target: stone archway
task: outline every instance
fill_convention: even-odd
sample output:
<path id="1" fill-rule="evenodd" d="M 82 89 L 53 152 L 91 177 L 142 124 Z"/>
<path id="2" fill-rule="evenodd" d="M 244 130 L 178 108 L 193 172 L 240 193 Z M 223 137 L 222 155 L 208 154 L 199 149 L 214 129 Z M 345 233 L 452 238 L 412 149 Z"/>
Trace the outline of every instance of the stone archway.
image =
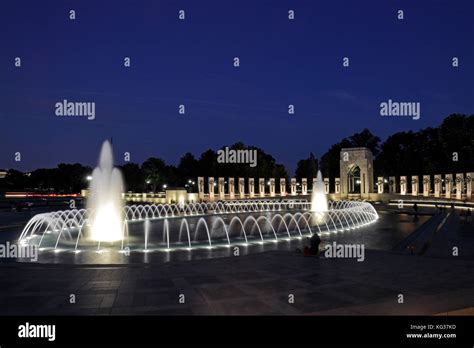
<path id="1" fill-rule="evenodd" d="M 361 183 L 360 168 L 357 164 L 352 164 L 348 169 L 347 180 L 348 194 L 360 194 L 361 192 Z"/>
<path id="2" fill-rule="evenodd" d="M 356 148 L 345 148 L 341 149 L 340 157 L 341 197 L 346 199 L 349 195 L 355 198 L 369 199 L 369 194 L 374 192 L 373 160 L 371 151 L 368 148 L 362 147 Z"/>

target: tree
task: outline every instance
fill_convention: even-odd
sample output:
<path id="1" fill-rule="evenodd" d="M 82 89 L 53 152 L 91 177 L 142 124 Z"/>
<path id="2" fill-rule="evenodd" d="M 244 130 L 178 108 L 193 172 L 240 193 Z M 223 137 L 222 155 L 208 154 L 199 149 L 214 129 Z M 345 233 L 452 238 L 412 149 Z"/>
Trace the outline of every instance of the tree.
<path id="1" fill-rule="evenodd" d="M 135 192 L 143 192 L 145 185 L 145 175 L 139 165 L 135 163 L 128 163 L 120 167 L 124 180 L 125 185 L 127 190 Z"/>
<path id="2" fill-rule="evenodd" d="M 180 185 L 186 184 L 190 180 L 195 181 L 199 175 L 198 170 L 199 162 L 195 159 L 194 155 L 188 152 L 181 158 L 177 168 L 178 176 L 180 179 Z"/>
<path id="3" fill-rule="evenodd" d="M 318 169 L 318 163 L 316 158 L 312 152 L 311 152 L 308 158 L 299 161 L 295 172 L 296 175 L 296 179 L 301 182 L 302 177 L 303 178 L 307 178 L 308 180 L 308 188 L 312 187 L 312 178 L 316 177 Z"/>
<path id="4" fill-rule="evenodd" d="M 157 188 L 164 184 L 166 164 L 162 159 L 156 158 L 148 158 L 142 165 L 142 169 L 144 174 L 146 183 L 151 186 L 153 192 L 156 192 Z"/>
<path id="5" fill-rule="evenodd" d="M 28 177 L 21 172 L 13 169 L 9 169 L 7 173 L 5 179 L 5 185 L 7 189 L 22 190 L 26 187 L 28 186 Z"/>
<path id="6" fill-rule="evenodd" d="M 72 193 L 80 192 L 80 190 L 86 188 L 88 185 L 86 178 L 91 173 L 92 169 L 88 166 L 84 166 L 78 163 L 72 164 L 68 164 L 62 163 L 58 165 L 58 175 L 56 179 L 57 183 L 55 189 L 61 192 Z"/>
<path id="7" fill-rule="evenodd" d="M 474 136 L 474 115 L 469 116 L 454 114 L 444 119 L 440 127 L 435 128 L 429 127 L 416 132 L 399 132 L 389 136 L 381 146 L 381 150 L 375 160 L 375 170 L 377 176 L 401 175 L 415 175 L 453 173 L 461 173 L 471 171 L 474 166 Z"/>

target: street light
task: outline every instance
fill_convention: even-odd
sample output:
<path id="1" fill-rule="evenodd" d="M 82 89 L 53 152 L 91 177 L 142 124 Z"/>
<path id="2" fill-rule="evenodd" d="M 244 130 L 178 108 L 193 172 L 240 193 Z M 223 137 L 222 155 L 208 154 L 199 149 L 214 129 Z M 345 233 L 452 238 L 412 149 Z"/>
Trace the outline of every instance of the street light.
<path id="1" fill-rule="evenodd" d="M 167 184 L 163 184 L 163 189 L 166 189 L 167 188 Z"/>
<path id="2" fill-rule="evenodd" d="M 150 184 L 152 182 L 150 180 L 146 180 L 146 184 Z"/>
<path id="3" fill-rule="evenodd" d="M 87 181 L 91 181 L 92 180 L 92 176 L 88 175 L 86 178 Z"/>

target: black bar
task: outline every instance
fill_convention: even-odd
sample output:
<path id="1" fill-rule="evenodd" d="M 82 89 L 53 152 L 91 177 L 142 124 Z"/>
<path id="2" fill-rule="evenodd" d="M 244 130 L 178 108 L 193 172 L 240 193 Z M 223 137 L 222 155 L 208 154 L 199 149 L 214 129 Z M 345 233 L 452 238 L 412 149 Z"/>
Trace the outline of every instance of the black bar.
<path id="1" fill-rule="evenodd" d="M 134 346 L 145 344 L 221 344 L 290 344 L 344 344 L 351 345 L 356 344 L 425 345 L 430 346 L 443 344 L 448 346 L 459 345 L 473 347 L 474 316 L 364 316 L 360 317 L 322 316 L 235 316 L 231 317 L 215 316 L 114 316 L 110 317 L 102 316 L 51 316 L 47 317 L 37 316 L 13 316 L 0 318 L 0 344 L 2 348 L 17 345 L 59 345 L 71 344 L 84 345 L 96 344 L 103 345 L 114 344 L 124 344 Z M 18 338 L 19 326 L 27 323 L 39 325 L 55 324 L 55 340 L 51 342 L 46 338 Z M 406 334 L 455 334 L 456 338 L 408 338 Z M 414 329 L 411 325 L 426 326 L 425 330 Z"/>

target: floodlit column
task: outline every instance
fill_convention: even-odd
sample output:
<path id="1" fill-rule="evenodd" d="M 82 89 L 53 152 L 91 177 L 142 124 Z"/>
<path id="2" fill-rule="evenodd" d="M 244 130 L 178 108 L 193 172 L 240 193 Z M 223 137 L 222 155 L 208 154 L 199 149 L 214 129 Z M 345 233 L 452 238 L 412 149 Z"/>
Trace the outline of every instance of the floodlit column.
<path id="1" fill-rule="evenodd" d="M 431 184 L 430 179 L 430 175 L 424 175 L 423 178 L 423 196 L 428 197 L 430 194 Z"/>
<path id="2" fill-rule="evenodd" d="M 303 195 L 307 195 L 308 191 L 307 183 L 307 179 L 306 178 L 302 178 L 302 193 Z"/>
<path id="3" fill-rule="evenodd" d="M 323 181 L 324 182 L 325 194 L 329 194 L 329 187 L 330 189 L 329 182 L 329 178 L 324 178 Z"/>
<path id="4" fill-rule="evenodd" d="M 474 186 L 473 179 L 474 181 L 474 173 L 467 173 L 466 176 L 466 195 L 467 199 L 471 200 L 473 196 Z"/>
<path id="5" fill-rule="evenodd" d="M 214 199 L 214 193 L 215 181 L 214 177 L 209 177 L 208 180 L 209 198 L 212 202 Z"/>
<path id="6" fill-rule="evenodd" d="M 389 193 L 395 194 L 396 192 L 396 177 L 394 176 L 390 176 L 389 179 Z"/>
<path id="7" fill-rule="evenodd" d="M 285 195 L 286 197 L 286 179 L 284 178 L 280 178 L 280 196 L 284 197 Z"/>
<path id="8" fill-rule="evenodd" d="M 297 192 L 296 194 L 296 178 L 291 178 L 291 186 L 290 184 L 291 188 L 291 194 L 292 196 L 296 196 Z"/>
<path id="9" fill-rule="evenodd" d="M 442 177 L 439 173 L 438 175 L 434 175 L 434 196 L 437 198 L 439 198 L 442 190 Z"/>
<path id="10" fill-rule="evenodd" d="M 228 181 L 229 199 L 235 199 L 235 191 L 234 178 L 229 178 Z"/>
<path id="11" fill-rule="evenodd" d="M 204 199 L 204 194 L 205 196 L 204 189 L 204 177 L 198 177 L 198 181 L 197 179 L 198 185 L 198 198 L 200 199 Z"/>
<path id="12" fill-rule="evenodd" d="M 456 175 L 456 199 L 461 200 L 464 187 L 464 177 L 463 173 L 459 173 L 457 174 Z"/>
<path id="13" fill-rule="evenodd" d="M 340 194 L 341 185 L 340 184 L 340 178 L 335 178 L 335 192 L 336 194 Z"/>
<path id="14" fill-rule="evenodd" d="M 419 179 L 418 176 L 414 175 L 416 176 L 412 176 L 412 185 L 411 183 L 412 189 L 412 196 L 418 196 Z"/>
<path id="15" fill-rule="evenodd" d="M 377 190 L 378 194 L 383 194 L 384 192 L 384 184 L 383 177 L 378 177 L 377 180 Z"/>
<path id="16" fill-rule="evenodd" d="M 453 187 L 453 175 L 451 174 L 446 174 L 445 177 L 445 198 L 451 198 L 451 195 Z"/>
<path id="17" fill-rule="evenodd" d="M 219 198 L 222 200 L 226 199 L 225 198 L 225 181 L 223 177 L 219 177 L 218 180 L 218 188 Z"/>
<path id="18" fill-rule="evenodd" d="M 259 194 L 261 198 L 265 197 L 265 179 L 263 178 L 259 178 Z"/>
<path id="19" fill-rule="evenodd" d="M 248 179 L 249 181 L 249 196 L 250 198 L 254 198 L 255 194 L 255 183 L 254 178 L 250 178 Z"/>
<path id="20" fill-rule="evenodd" d="M 239 195 L 241 199 L 245 198 L 245 182 L 244 178 L 239 178 Z"/>
<path id="21" fill-rule="evenodd" d="M 269 183 L 270 183 L 269 187 L 270 191 L 270 195 L 271 197 L 275 197 L 275 178 L 270 178 Z"/>
<path id="22" fill-rule="evenodd" d="M 406 195 L 407 193 L 407 177 L 405 176 L 401 176 L 400 179 L 400 191 L 401 195 Z"/>

